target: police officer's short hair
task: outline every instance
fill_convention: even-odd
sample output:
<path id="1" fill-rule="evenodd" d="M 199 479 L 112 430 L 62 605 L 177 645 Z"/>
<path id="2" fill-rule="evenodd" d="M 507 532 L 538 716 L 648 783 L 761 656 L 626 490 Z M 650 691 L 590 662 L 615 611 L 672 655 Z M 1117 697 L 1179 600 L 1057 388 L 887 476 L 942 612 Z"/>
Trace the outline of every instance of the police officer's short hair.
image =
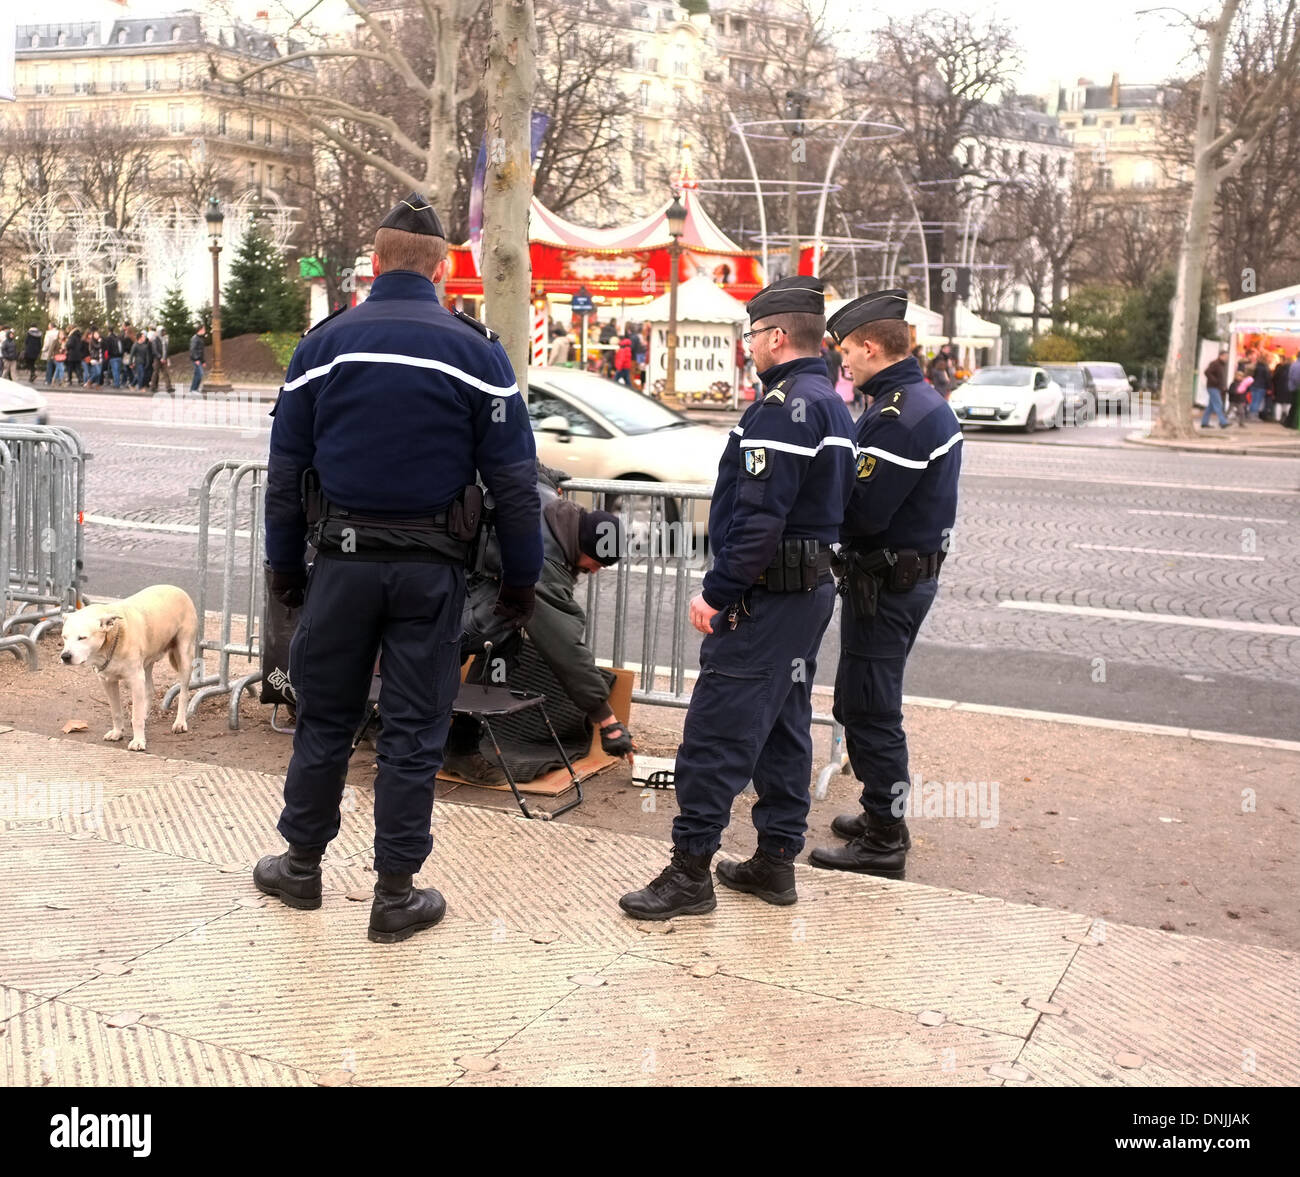
<path id="1" fill-rule="evenodd" d="M 794 347 L 805 352 L 819 352 L 826 330 L 826 320 L 824 316 L 808 313 L 787 312 L 764 316 L 760 326 L 779 326 L 789 337 Z"/>
<path id="2" fill-rule="evenodd" d="M 902 359 L 908 355 L 911 344 L 909 326 L 904 319 L 880 319 L 863 324 L 850 333 L 849 339 L 859 346 L 868 340 L 888 357 Z"/>
<path id="3" fill-rule="evenodd" d="M 429 277 L 447 255 L 448 245 L 445 238 L 409 232 L 391 227 L 381 227 L 375 232 L 374 251 L 378 255 L 383 270 L 409 270 Z"/>

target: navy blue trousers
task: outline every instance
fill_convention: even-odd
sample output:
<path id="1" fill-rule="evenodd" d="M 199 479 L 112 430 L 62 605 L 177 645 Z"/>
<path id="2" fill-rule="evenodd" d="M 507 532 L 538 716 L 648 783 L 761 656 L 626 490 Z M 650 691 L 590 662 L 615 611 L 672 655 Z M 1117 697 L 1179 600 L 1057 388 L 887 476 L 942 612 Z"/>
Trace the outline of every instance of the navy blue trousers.
<path id="1" fill-rule="evenodd" d="M 876 616 L 860 621 L 847 606 L 841 612 L 841 651 L 836 677 L 833 715 L 844 726 L 846 749 L 855 775 L 862 784 L 861 802 L 865 811 L 888 823 L 904 817 L 910 783 L 907 746 L 902 724 L 903 680 L 906 660 L 937 592 L 937 578 L 919 581 L 910 593 L 892 593 L 881 589 Z"/>
<path id="2" fill-rule="evenodd" d="M 284 785 L 285 805 L 277 829 L 290 844 L 321 853 L 337 833 L 352 739 L 363 716 L 376 655 L 380 654 L 382 728 L 377 739 L 378 769 L 375 784 L 375 870 L 384 873 L 417 873 L 433 847 L 430 831 L 436 772 L 441 767 L 452 707 L 459 685 L 461 618 L 465 587 L 463 569 L 454 565 L 418 562 L 373 562 L 342 558 L 318 558 L 313 565 L 298 628 L 290 646 L 290 675 L 298 698 L 293 753 Z"/>
<path id="3" fill-rule="evenodd" d="M 748 595 L 749 617 L 742 613 L 736 630 L 729 629 L 724 612 L 714 620 L 715 631 L 705 637 L 700 650 L 700 674 L 693 691 L 676 760 L 675 789 L 679 812 L 673 823 L 673 844 L 691 854 L 713 854 L 730 819 L 733 800 L 752 779 L 758 798 L 751 813 L 762 851 L 791 860 L 803 848 L 810 802 L 812 688 L 818 649 L 834 608 L 835 588 L 828 583 L 811 592 L 776 594 L 755 586 Z"/>

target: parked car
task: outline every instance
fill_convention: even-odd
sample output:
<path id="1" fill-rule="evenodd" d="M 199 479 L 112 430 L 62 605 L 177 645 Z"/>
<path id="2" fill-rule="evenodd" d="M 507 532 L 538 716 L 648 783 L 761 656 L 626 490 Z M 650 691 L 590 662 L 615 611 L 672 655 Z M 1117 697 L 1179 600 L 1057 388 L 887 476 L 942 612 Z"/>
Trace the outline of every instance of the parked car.
<path id="1" fill-rule="evenodd" d="M 641 393 L 592 373 L 555 368 L 529 374 L 529 407 L 539 458 L 546 464 L 582 478 L 705 484 L 712 487 L 727 438 L 726 430 L 697 423 Z M 707 519 L 708 500 L 696 504 L 695 520 L 701 527 Z M 668 501 L 670 523 L 680 516 L 676 500 Z"/>
<path id="2" fill-rule="evenodd" d="M 1096 416 L 1096 395 L 1087 389 L 1083 368 L 1078 364 L 1048 364 L 1043 366 L 1049 377 L 1061 387 L 1064 398 L 1064 419 L 1076 425 L 1084 425 Z"/>
<path id="3" fill-rule="evenodd" d="M 1056 427 L 1063 416 L 1064 395 L 1061 386 L 1053 380 L 1042 367 L 1007 365 L 980 369 L 967 381 L 953 391 L 949 403 L 963 426 L 970 424 L 1019 429 L 1029 432 L 1041 427 Z"/>
<path id="4" fill-rule="evenodd" d="M 47 424 L 49 420 L 48 403 L 44 395 L 37 391 L 14 381 L 0 379 L 0 419 L 8 423 Z"/>
<path id="5" fill-rule="evenodd" d="M 1131 394 L 1136 381 L 1128 376 L 1120 363 L 1085 361 L 1079 365 L 1084 374 L 1085 389 L 1093 395 L 1096 408 L 1100 413 L 1113 412 L 1128 412 Z"/>

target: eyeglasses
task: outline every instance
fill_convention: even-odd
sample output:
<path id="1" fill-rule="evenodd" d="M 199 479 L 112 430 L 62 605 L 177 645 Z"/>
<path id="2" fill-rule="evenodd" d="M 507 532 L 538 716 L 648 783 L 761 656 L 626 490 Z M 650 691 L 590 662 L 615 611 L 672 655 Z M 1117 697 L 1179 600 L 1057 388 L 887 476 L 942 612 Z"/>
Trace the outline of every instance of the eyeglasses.
<path id="1" fill-rule="evenodd" d="M 742 339 L 745 343 L 749 343 L 754 336 L 769 331 L 783 329 L 778 325 L 773 325 L 763 328 L 749 331 L 742 334 Z"/>

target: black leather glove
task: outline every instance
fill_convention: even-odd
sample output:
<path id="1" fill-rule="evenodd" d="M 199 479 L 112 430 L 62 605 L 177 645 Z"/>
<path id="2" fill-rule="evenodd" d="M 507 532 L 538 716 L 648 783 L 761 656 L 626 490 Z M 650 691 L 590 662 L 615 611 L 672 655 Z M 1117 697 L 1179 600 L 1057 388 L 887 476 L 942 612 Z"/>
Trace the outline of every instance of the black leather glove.
<path id="1" fill-rule="evenodd" d="M 307 579 L 306 569 L 300 569 L 289 572 L 268 569 L 269 577 L 268 590 L 272 596 L 287 608 L 295 609 L 302 607 Z"/>
<path id="2" fill-rule="evenodd" d="M 493 611 L 494 615 L 505 618 L 516 629 L 521 629 L 533 615 L 535 599 L 535 586 L 511 586 L 503 583 L 500 588 L 496 604 Z"/>
<path id="3" fill-rule="evenodd" d="M 622 757 L 635 750 L 635 746 L 629 730 L 620 721 L 600 728 L 600 736 L 602 751 L 608 755 Z"/>

